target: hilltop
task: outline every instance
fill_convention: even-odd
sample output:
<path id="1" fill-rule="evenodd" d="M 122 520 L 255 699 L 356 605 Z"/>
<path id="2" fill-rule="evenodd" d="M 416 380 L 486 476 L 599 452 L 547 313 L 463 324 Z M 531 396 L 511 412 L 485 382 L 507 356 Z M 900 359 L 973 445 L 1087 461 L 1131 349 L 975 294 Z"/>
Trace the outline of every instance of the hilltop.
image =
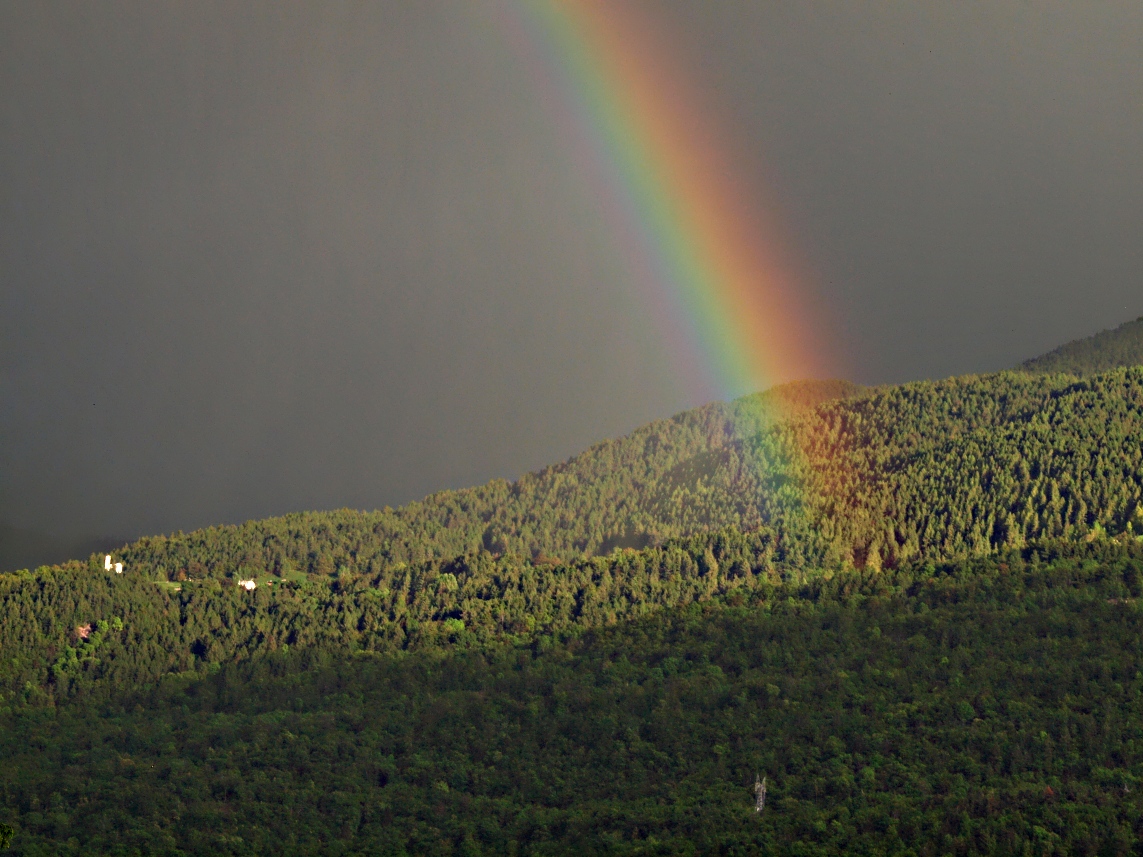
<path id="1" fill-rule="evenodd" d="M 923 439 L 886 424 L 877 438 L 857 436 L 853 443 L 875 446 L 907 467 L 922 457 L 954 455 L 953 447 L 938 452 L 945 436 L 959 445 L 963 433 L 953 424 L 970 413 L 944 398 L 959 387 L 974 401 L 1022 401 L 999 418 L 1017 430 L 1020 421 L 1060 384 L 1028 385 L 1000 374 L 868 389 L 843 381 L 795 382 L 728 403 L 715 403 L 654 422 L 515 481 L 493 480 L 485 485 L 440 492 L 395 510 L 304 512 L 238 525 L 143 539 L 123 551 L 129 561 L 152 567 L 173 580 L 181 576 L 349 574 L 483 551 L 553 559 L 606 554 L 617 549 L 653 546 L 666 540 L 731 527 L 750 530 L 781 518 L 800 502 L 805 520 L 793 526 L 803 531 L 824 521 L 830 532 L 847 502 L 859 518 L 897 514 L 855 495 L 853 483 L 884 489 L 888 475 L 875 462 L 852 460 L 853 449 L 830 450 L 832 441 L 818 416 L 845 425 L 852 418 L 881 420 L 890 411 L 919 429 L 910 408 L 938 408 L 924 419 Z M 1143 318 L 1066 345 L 1025 363 L 1018 370 L 1038 375 L 1070 374 L 1084 379 L 1120 367 L 1143 364 Z M 833 551 L 853 554 L 859 562 L 874 541 L 879 551 L 901 552 L 871 531 L 833 537 Z M 993 507 L 970 540 L 976 547 L 1003 542 L 998 528 L 1007 525 L 1007 514 L 1022 515 L 1021 509 Z M 801 497 L 781 497 L 777 482 L 827 472 L 830 485 L 811 486 Z M 964 552 L 965 533 L 953 532 L 940 557 Z M 12 552 L 9 568 L 36 551 Z M 1048 533 L 1033 524 L 1024 527 L 1026 538 Z M 968 498 L 954 494 L 954 505 L 962 505 Z M 860 402 L 874 397 L 872 411 Z"/>
<path id="2" fill-rule="evenodd" d="M 122 544 L 122 540 L 106 536 L 64 537 L 31 529 L 13 526 L 0 521 L 0 570 L 17 569 L 64 562 L 68 560 L 95 552 L 112 549 Z"/>
<path id="3" fill-rule="evenodd" d="M 472 488 L 438 493 L 398 509 L 303 513 L 140 541 L 121 551 L 128 564 L 172 581 L 241 576 L 286 579 L 309 576 L 327 579 L 386 574 L 395 568 L 483 553 L 520 556 L 544 563 L 661 545 L 666 541 L 724 529 L 772 529 L 786 560 L 819 565 L 894 564 L 914 556 L 948 559 L 1039 538 L 1087 534 L 1095 526 L 1119 532 L 1131 523 L 1139 498 L 1139 370 L 1127 365 L 1143 359 L 1143 319 L 1029 360 L 1018 371 L 868 389 L 841 381 L 792 383 L 728 403 L 715 403 L 660 420 L 513 482 L 497 480 Z"/>
<path id="4" fill-rule="evenodd" d="M 125 852 L 185 854 L 328 853 L 554 854 L 573 853 L 1125 853 L 1143 834 L 1143 677 L 1137 667 L 1143 655 L 1143 365 L 1084 374 L 1021 370 L 867 389 L 842 382 L 806 382 L 678 414 L 521 479 L 436 494 L 397 510 L 313 512 L 140 540 L 115 552 L 126 573 L 106 573 L 100 556 L 0 577 L 0 749 L 6 762 L 0 820 L 16 824 L 15 854 Z M 771 798 L 762 817 L 752 813 L 754 772 L 770 776 Z"/>
<path id="5" fill-rule="evenodd" d="M 686 413 L 520 481 L 437 495 L 400 510 L 304 514 L 140 541 L 115 553 L 128 569 L 122 576 L 105 574 L 100 557 L 0 579 L 0 610 L 23 619 L 0 625 L 0 648 L 15 653 L 0 670 L 0 690 L 29 699 L 60 699 L 89 687 L 142 682 L 292 647 L 329 646 L 385 652 L 410 651 L 464 641 L 480 645 L 594 628 L 771 581 L 809 581 L 825 576 L 982 556 L 1054 539 L 1085 542 L 1136 538 L 1143 528 L 1143 367 L 1123 368 L 1081 380 L 1069 376 L 1002 373 L 870 390 L 802 388 L 783 411 L 758 409 L 759 396 Z M 134 642 L 113 658 L 95 653 L 103 638 L 77 640 L 74 628 L 119 616 L 134 629 Z M 256 593 L 235 592 L 237 579 L 258 580 Z"/>
<path id="6" fill-rule="evenodd" d="M 391 580 L 409 566 L 475 555 L 516 556 L 541 564 L 643 547 L 724 529 L 770 532 L 781 561 L 802 567 L 889 566 L 910 558 L 948 559 L 1053 536 L 1083 537 L 1098 527 L 1114 533 L 1138 525 L 1143 439 L 1143 368 L 1127 368 L 1086 378 L 1011 372 L 865 390 L 839 385 L 825 388 L 843 395 L 808 395 L 812 403 L 780 410 L 769 405 L 788 389 L 690 411 L 590 449 L 571 460 L 517 480 L 436 494 L 395 511 L 308 513 L 139 541 L 119 552 L 131 570 L 170 581 L 236 577 Z M 793 387 L 793 391 L 821 393 L 822 387 Z"/>
<path id="7" fill-rule="evenodd" d="M 1109 330 L 1105 330 L 1092 336 L 1076 340 L 1063 345 L 1048 353 L 1024 362 L 1019 368 L 1024 371 L 1040 373 L 1065 373 L 1083 377 L 1119 367 L 1143 365 L 1143 317 Z"/>

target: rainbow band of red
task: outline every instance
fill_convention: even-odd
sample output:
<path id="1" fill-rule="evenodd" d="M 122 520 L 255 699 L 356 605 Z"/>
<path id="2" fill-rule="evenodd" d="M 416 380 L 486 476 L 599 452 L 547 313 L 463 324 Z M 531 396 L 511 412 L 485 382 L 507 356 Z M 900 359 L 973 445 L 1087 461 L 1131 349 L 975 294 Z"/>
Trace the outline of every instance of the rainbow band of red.
<path id="1" fill-rule="evenodd" d="M 612 222 L 637 275 L 651 281 L 651 289 L 669 308 L 657 314 L 672 316 L 672 336 L 684 331 L 691 337 L 721 395 L 732 398 L 782 381 L 816 374 L 820 351 L 809 332 L 797 277 L 783 255 L 763 212 L 751 207 L 736 186 L 734 166 L 718 142 L 715 125 L 669 61 L 669 53 L 654 36 L 652 23 L 621 3 L 589 0 L 520 0 L 519 21 L 532 44 L 532 64 L 545 95 L 558 100 L 563 120 L 591 152 Z"/>

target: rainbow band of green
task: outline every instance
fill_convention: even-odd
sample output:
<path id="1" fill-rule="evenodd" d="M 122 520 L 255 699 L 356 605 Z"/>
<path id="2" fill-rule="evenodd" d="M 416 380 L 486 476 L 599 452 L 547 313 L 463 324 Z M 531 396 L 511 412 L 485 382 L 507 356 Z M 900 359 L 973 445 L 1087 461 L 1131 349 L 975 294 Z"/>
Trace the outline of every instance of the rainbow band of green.
<path id="1" fill-rule="evenodd" d="M 648 35 L 649 21 L 635 20 L 620 5 L 584 0 L 524 0 L 521 8 L 548 67 L 554 70 L 560 105 L 594 151 L 593 159 L 606 173 L 604 184 L 626 223 L 623 238 L 640 246 L 623 248 L 629 258 L 641 258 L 643 270 L 655 280 L 655 291 L 692 334 L 722 396 L 732 397 L 810 373 L 812 349 L 789 268 L 780 262 L 764 223 L 739 197 L 728 164 L 712 134 L 713 123 L 700 111 L 660 49 Z"/>

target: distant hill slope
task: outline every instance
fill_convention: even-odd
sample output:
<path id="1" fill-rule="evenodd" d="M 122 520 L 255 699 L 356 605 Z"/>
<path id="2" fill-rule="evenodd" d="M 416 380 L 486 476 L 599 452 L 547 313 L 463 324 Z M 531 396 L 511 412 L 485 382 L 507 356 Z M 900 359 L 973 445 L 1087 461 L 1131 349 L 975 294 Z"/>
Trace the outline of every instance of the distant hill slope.
<path id="1" fill-rule="evenodd" d="M 713 404 L 655 422 L 511 483 L 499 479 L 470 489 L 441 492 L 396 510 L 312 512 L 141 540 L 117 552 L 133 572 L 173 581 L 239 577 L 343 579 L 391 574 L 394 569 L 483 553 L 519 555 L 542 565 L 724 529 L 768 530 L 781 562 L 807 568 L 892 565 L 914 556 L 945 560 L 1040 538 L 1081 537 L 1100 528 L 1116 532 L 1142 526 L 1143 367 L 1119 368 L 1082 379 L 1049 373 L 1047 357 L 1033 363 L 1043 371 L 997 373 L 867 390 L 841 381 L 791 384 L 729 403 Z M 1122 349 L 1090 347 L 1091 353 L 1124 354 L 1130 336 L 1143 335 L 1143 321 L 1108 334 Z"/>
<path id="2" fill-rule="evenodd" d="M 1035 538 L 1095 525 L 1123 527 L 1139 488 L 1129 451 L 1114 464 L 1116 479 L 1096 491 L 1087 460 L 1054 457 L 1058 448 L 1092 453 L 1092 436 L 1104 430 L 1098 415 L 1126 419 L 1112 430 L 1135 432 L 1134 377 L 1074 390 L 1066 380 L 1028 380 L 1027 374 L 1092 377 L 1122 365 L 1143 364 L 1143 318 L 1027 361 L 1020 371 L 871 390 L 840 381 L 794 383 L 728 403 L 716 403 L 652 423 L 511 483 L 500 479 L 467 489 L 440 492 L 395 510 L 310 512 L 141 540 L 120 552 L 128 563 L 170 578 L 245 575 L 354 575 L 485 551 L 545 559 L 602 554 L 729 527 L 747 530 L 770 524 L 781 530 L 786 548 L 810 561 L 847 560 L 862 564 L 873 550 L 890 562 L 920 552 L 947 558 L 1020 538 Z M 1052 424 L 1049 434 L 1029 433 L 1050 412 L 1072 425 Z M 1085 410 L 1072 417 L 1059 410 L 1082 400 Z M 984 473 L 973 456 L 981 451 L 993 457 Z M 1051 496 L 1026 495 L 1028 485 Z M 1036 447 L 1029 458 L 1022 445 Z"/>
<path id="3" fill-rule="evenodd" d="M 841 382 L 798 384 L 676 415 L 519 480 L 439 493 L 395 511 L 306 513 L 142 540 L 116 551 L 126 573 L 105 572 L 102 557 L 0 576 L 0 754 L 6 761 L 0 821 L 16 821 L 15 854 L 46 854 L 85 847 L 94 853 L 521 853 L 928 853 L 935 841 L 954 853 L 1127 853 L 1143 828 L 1142 677 L 1137 670 L 1143 618 L 1143 365 L 1087 375 L 1015 371 L 864 390 Z M 771 798 L 762 817 L 752 811 L 753 774 L 770 775 Z"/>
<path id="4" fill-rule="evenodd" d="M 74 537 L 68 538 L 13 526 L 0 522 L 0 572 L 59 562 L 86 555 L 92 552 L 108 549 L 122 542 L 106 537 Z"/>
<path id="5" fill-rule="evenodd" d="M 132 572 L 171 580 L 261 576 L 393 580 L 400 568 L 467 555 L 517 555 L 542 564 L 730 528 L 770 532 L 776 561 L 798 568 L 893 565 L 914 556 L 941 559 L 974 554 L 1039 538 L 1079 538 L 1102 530 L 1116 532 L 1143 524 L 1143 367 L 1119 369 L 1085 379 L 1011 372 L 865 390 L 839 386 L 842 398 L 782 391 L 701 408 L 650 425 L 520 480 L 440 493 L 394 511 L 307 513 L 138 541 L 119 552 Z"/>
<path id="6" fill-rule="evenodd" d="M 643 426 L 625 437 L 600 443 L 567 461 L 524 476 L 512 484 L 501 479 L 468 489 L 440 492 L 395 510 L 303 513 L 165 537 L 142 539 L 122 553 L 128 564 L 144 564 L 173 575 L 182 570 L 192 577 L 245 567 L 253 572 L 330 574 L 343 570 L 353 573 L 483 551 L 557 557 L 603 553 L 622 547 L 641 547 L 671 538 L 731 526 L 750 529 L 764 520 L 751 496 L 736 500 L 726 494 L 739 480 L 725 468 L 739 458 L 735 451 L 742 438 L 755 436 L 826 402 L 861 396 L 864 389 L 843 381 L 791 383 L 728 403 L 715 403 Z"/>
<path id="7" fill-rule="evenodd" d="M 1024 362 L 1019 368 L 1025 371 L 1039 373 L 1065 373 L 1084 377 L 1118 367 L 1143 365 L 1143 317 L 1127 322 L 1112 330 L 1106 330 L 1092 336 L 1067 343 L 1044 355 Z"/>

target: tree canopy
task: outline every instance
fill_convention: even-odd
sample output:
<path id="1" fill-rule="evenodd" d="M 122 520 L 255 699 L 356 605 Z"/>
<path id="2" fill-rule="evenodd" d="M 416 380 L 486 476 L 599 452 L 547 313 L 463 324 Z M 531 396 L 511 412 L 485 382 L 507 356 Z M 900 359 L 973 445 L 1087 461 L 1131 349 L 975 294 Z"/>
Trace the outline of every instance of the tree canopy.
<path id="1" fill-rule="evenodd" d="M 1143 835 L 1143 612 L 1143 366 L 1053 373 L 1033 369 L 864 390 L 841 382 L 797 384 L 666 419 L 521 479 L 437 494 L 397 510 L 314 512 L 140 540 L 114 552 L 125 571 L 106 570 L 102 555 L 0 577 L 0 748 L 6 767 L 0 793 L 0 837 L 20 854 L 685 854 L 1128 854 Z M 754 811 L 754 775 L 768 777 L 767 807 Z M 1109 348 L 1099 344 L 1075 359 L 1090 367 Z"/>

